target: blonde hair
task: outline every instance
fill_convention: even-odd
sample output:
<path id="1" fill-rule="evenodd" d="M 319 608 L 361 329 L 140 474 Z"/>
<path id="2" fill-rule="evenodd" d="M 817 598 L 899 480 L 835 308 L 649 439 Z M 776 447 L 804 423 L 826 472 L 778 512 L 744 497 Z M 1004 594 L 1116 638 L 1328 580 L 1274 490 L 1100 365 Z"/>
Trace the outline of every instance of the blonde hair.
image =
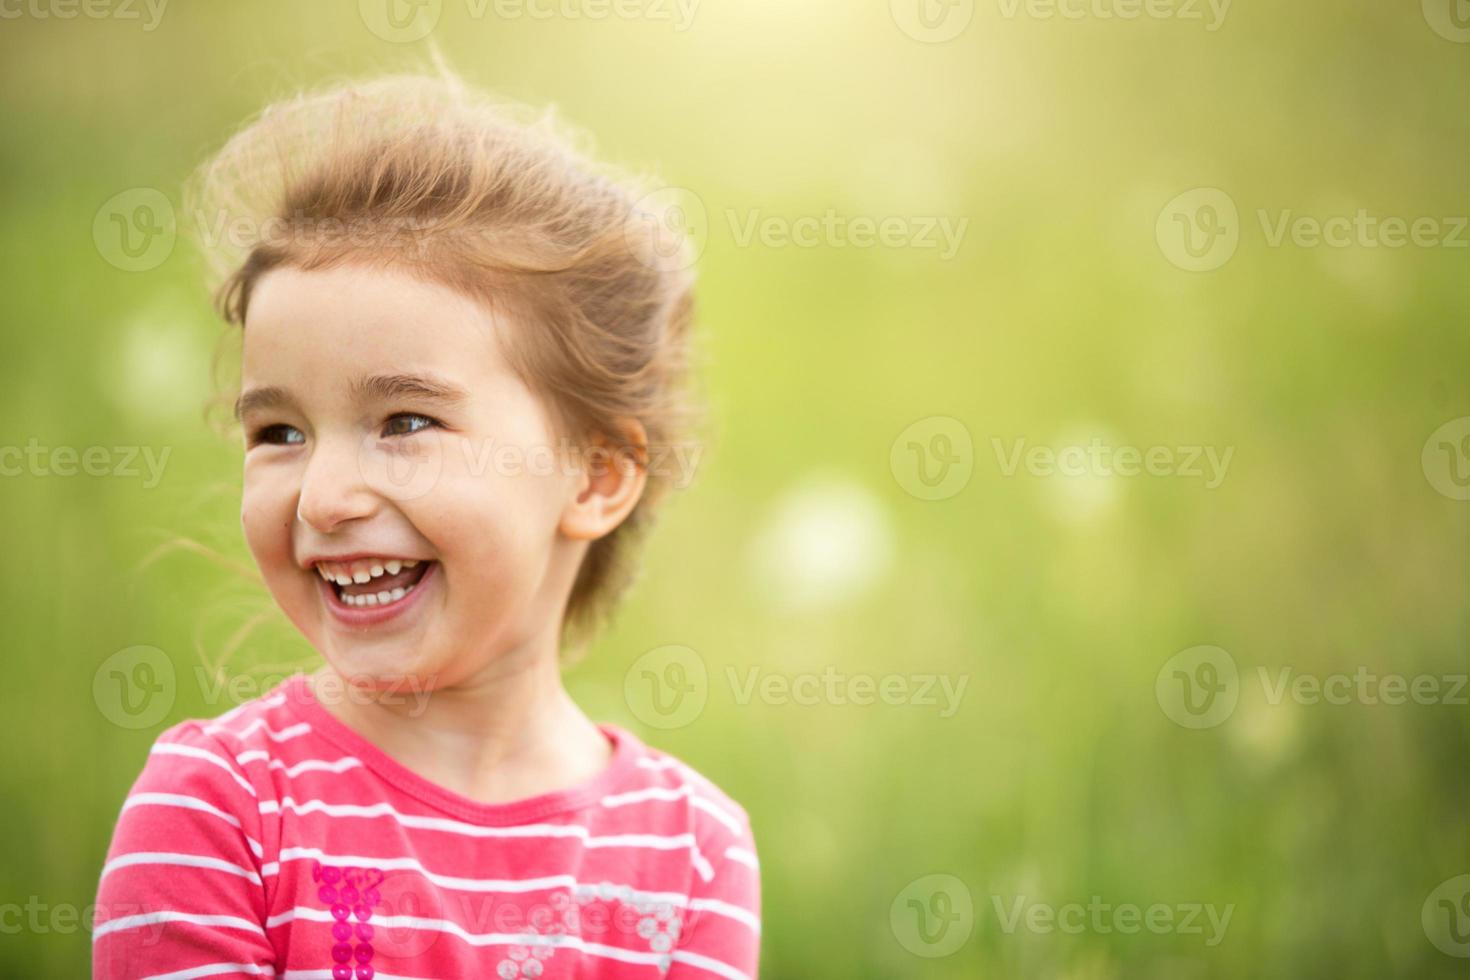
<path id="1" fill-rule="evenodd" d="M 441 64 L 436 73 L 388 75 L 298 95 L 265 108 L 196 172 L 186 190 L 189 210 L 204 226 L 231 233 L 203 243 L 217 308 L 225 320 L 243 330 L 253 287 L 266 271 L 286 266 L 309 270 L 351 261 L 392 265 L 475 298 L 513 323 L 507 359 L 547 406 L 560 436 L 587 447 L 595 438 L 648 472 L 645 494 L 616 530 L 591 543 L 568 597 L 563 633 L 592 634 L 636 577 L 635 549 L 673 484 L 670 472 L 648 465 L 650 448 L 673 449 L 690 444 L 701 411 L 693 387 L 693 281 L 689 246 L 643 205 L 649 184 L 596 162 L 576 145 L 583 136 L 557 122 L 551 109 L 538 114 L 471 89 Z M 631 446 L 618 422 L 631 417 L 642 424 L 648 443 Z"/>

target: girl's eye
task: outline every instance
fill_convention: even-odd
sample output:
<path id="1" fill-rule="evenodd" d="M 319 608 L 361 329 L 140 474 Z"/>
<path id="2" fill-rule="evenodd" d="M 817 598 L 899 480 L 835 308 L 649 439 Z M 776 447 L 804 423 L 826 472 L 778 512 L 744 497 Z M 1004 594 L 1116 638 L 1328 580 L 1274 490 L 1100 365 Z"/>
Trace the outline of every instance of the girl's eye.
<path id="1" fill-rule="evenodd" d="M 414 413 L 402 413 L 389 418 L 385 424 L 383 435 L 386 437 L 411 435 L 426 428 L 439 427 L 441 423 L 430 417 Z"/>
<path id="2" fill-rule="evenodd" d="M 297 429 L 291 426 L 283 424 L 274 424 L 261 427 L 251 436 L 250 445 L 267 444 L 277 445 L 298 444 L 304 441 L 304 435 Z"/>

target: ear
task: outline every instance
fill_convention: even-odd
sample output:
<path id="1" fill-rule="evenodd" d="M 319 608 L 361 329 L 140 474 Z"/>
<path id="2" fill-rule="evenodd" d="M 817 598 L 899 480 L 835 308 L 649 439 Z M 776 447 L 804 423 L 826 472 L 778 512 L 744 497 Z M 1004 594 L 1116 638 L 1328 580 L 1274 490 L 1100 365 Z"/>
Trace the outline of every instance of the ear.
<path id="1" fill-rule="evenodd" d="M 647 473 L 639 458 L 647 459 L 647 433 L 636 419 L 625 419 L 620 425 L 628 448 L 619 448 L 604 437 L 598 437 L 591 448 L 583 453 L 573 487 L 574 493 L 564 509 L 559 529 L 567 537 L 578 540 L 595 540 L 613 531 L 635 507 L 646 486 Z"/>

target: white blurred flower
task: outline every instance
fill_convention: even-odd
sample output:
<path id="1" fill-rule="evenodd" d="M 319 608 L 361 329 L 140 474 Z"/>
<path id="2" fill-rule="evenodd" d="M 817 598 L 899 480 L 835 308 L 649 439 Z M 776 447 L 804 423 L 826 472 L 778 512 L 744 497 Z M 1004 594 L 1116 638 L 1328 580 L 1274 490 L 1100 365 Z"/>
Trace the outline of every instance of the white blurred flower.
<path id="1" fill-rule="evenodd" d="M 893 551 L 890 521 L 876 495 L 860 484 L 841 476 L 810 477 L 779 497 L 771 513 L 751 543 L 751 568 L 757 587 L 771 603 L 790 609 L 818 609 L 853 600 L 872 588 L 888 569 Z"/>

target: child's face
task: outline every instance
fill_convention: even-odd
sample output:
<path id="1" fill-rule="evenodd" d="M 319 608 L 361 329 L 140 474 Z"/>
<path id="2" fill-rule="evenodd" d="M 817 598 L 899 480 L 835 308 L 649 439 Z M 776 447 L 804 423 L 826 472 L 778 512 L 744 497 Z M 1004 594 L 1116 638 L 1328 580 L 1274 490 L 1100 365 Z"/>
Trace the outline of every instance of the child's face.
<path id="1" fill-rule="evenodd" d="M 256 283 L 244 331 L 241 414 L 246 444 L 241 520 L 248 544 L 276 601 L 331 665 L 348 678 L 380 685 L 413 677 L 434 688 L 465 683 L 504 652 L 545 638 L 554 628 L 586 541 L 563 533 L 575 519 L 582 483 L 566 464 L 547 460 L 556 439 L 543 404 L 510 369 L 500 349 L 507 326 L 458 292 L 394 271 L 351 265 L 321 270 L 276 269 Z M 365 380 L 416 377 L 450 391 L 443 396 Z M 322 566 L 335 578 L 379 574 L 367 584 L 333 585 L 314 567 L 319 559 L 364 557 Z M 251 392 L 279 388 L 284 397 L 264 401 Z M 343 600 L 342 591 L 375 596 Z"/>

